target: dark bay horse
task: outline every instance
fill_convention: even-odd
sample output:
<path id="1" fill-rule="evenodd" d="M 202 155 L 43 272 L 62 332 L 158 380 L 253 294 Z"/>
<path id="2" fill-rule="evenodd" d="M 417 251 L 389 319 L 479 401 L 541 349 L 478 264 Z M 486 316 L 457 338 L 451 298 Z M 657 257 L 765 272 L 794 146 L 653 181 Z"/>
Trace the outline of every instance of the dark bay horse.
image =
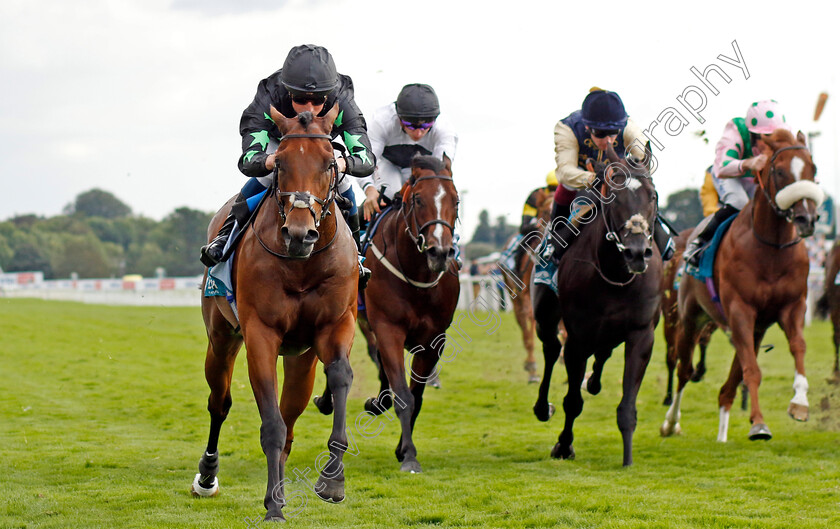
<path id="1" fill-rule="evenodd" d="M 515 264 L 515 270 L 511 270 L 519 281 L 507 274 L 503 274 L 505 283 L 511 294 L 514 315 L 522 333 L 522 340 L 526 354 L 524 368 L 528 373 L 528 382 L 532 383 L 540 380 L 534 355 L 536 323 L 534 318 L 531 298 L 530 283 L 534 268 L 534 264 L 528 250 L 521 252 L 519 260 Z M 542 193 L 537 202 L 537 207 L 539 226 L 547 226 L 550 222 L 550 214 L 553 201 L 553 194 L 543 187 Z M 540 237 L 527 234 L 520 242 L 533 252 L 539 244 Z"/>
<path id="2" fill-rule="evenodd" d="M 605 171 L 599 171 L 597 186 L 585 196 L 587 212 L 578 216 L 582 226 L 577 237 L 560 262 L 557 280 L 559 295 L 544 284 L 531 284 L 538 336 L 543 344 L 545 370 L 534 412 L 539 420 L 548 421 L 553 411 L 548 396 L 553 366 L 560 356 L 561 345 L 557 336 L 558 323 L 563 319 L 568 336 L 563 349 L 569 388 L 563 402 L 566 424 L 550 454 L 553 458 L 574 459 L 573 425 L 583 406 L 581 391 L 588 358 L 595 355 L 593 372 L 586 382 L 586 388 L 592 394 L 600 393 L 602 368 L 614 349 L 624 342 L 625 361 L 622 398 L 617 410 L 617 422 L 623 438 L 623 465 L 632 465 L 632 439 L 636 424 L 636 398 L 652 352 L 655 328 L 659 317 L 661 294 L 662 261 L 652 237 L 657 210 L 657 195 L 650 177 L 650 154 L 643 163 L 620 159 L 610 147 L 608 153 L 611 164 Z"/>
<path id="3" fill-rule="evenodd" d="M 840 244 L 835 243 L 826 259 L 825 268 L 824 291 L 817 303 L 817 314 L 824 319 L 830 316 L 833 328 L 833 341 L 835 349 L 835 360 L 833 372 L 833 381 L 836 382 L 840 381 L 840 285 L 836 284 L 836 279 L 840 270 Z"/>
<path id="4" fill-rule="evenodd" d="M 401 425 L 401 436 L 395 452 L 402 471 L 421 472 L 412 437 L 414 425 L 421 408 L 425 386 L 440 369 L 438 362 L 446 342 L 445 332 L 451 323 L 459 296 L 460 285 L 454 260 L 453 231 L 457 216 L 459 198 L 449 169 L 437 158 L 430 156 L 416 156 L 412 161 L 412 173 L 403 194 L 401 207 L 386 214 L 380 222 L 365 255 L 372 275 L 364 294 L 367 321 L 375 337 L 380 363 L 381 393 L 365 403 L 365 410 L 378 415 L 393 405 Z M 404 357 L 404 349 L 410 350 L 410 363 Z M 410 383 L 406 382 L 406 368 L 410 369 Z"/>
<path id="5" fill-rule="evenodd" d="M 661 435 L 666 436 L 679 431 L 680 405 L 685 386 L 692 373 L 692 355 L 699 333 L 709 321 L 730 332 L 731 341 L 736 351 L 728 378 L 719 393 L 720 424 L 717 441 L 725 442 L 728 434 L 729 412 L 742 378 L 750 395 L 750 440 L 771 439 L 771 434 L 760 411 L 758 393 L 761 376 L 757 354 L 767 328 L 777 322 L 786 335 L 795 364 L 794 393 L 787 412 L 796 420 L 808 420 L 807 382 L 804 363 L 806 345 L 803 336 L 809 266 L 808 252 L 800 238 L 813 235 L 817 208 L 825 195 L 814 182 L 815 168 L 801 132 L 795 138 L 787 130 L 777 130 L 773 134 L 763 135 L 758 144 L 769 161 L 756 178 L 759 187 L 754 197 L 739 214 L 721 241 L 713 269 L 713 280 L 720 302 L 715 304 L 705 283 L 689 276 L 683 277 L 678 296 L 680 323 L 677 339 L 678 369 L 678 392 L 661 428 Z"/>
<path id="6" fill-rule="evenodd" d="M 221 427 L 232 405 L 230 387 L 236 355 L 244 340 L 250 381 L 261 418 L 260 443 L 267 459 L 268 479 L 264 502 L 267 520 L 283 521 L 285 463 L 292 447 L 294 423 L 304 410 L 312 392 L 317 362 L 320 358 L 336 400 L 333 427 L 328 444 L 330 456 L 315 486 L 315 491 L 324 501 L 337 502 L 344 500 L 344 476 L 342 458 L 347 448 L 346 427 L 346 399 L 353 377 L 348 358 L 354 336 L 358 279 L 355 244 L 335 204 L 337 171 L 329 134 L 339 110 L 337 105 L 321 118 L 305 112 L 290 120 L 272 108 L 271 118 L 284 135 L 276 152 L 275 180 L 252 224 L 246 231 L 234 256 L 233 275 L 238 321 L 225 298 L 202 298 L 202 310 L 209 340 L 204 371 L 211 390 L 208 405 L 211 418 L 209 440 L 193 485 L 193 493 L 204 496 L 218 492 L 218 440 Z M 226 206 L 215 215 L 208 232 L 211 239 L 230 209 Z M 284 380 L 278 408 L 277 356 L 283 356 Z"/>
<path id="7" fill-rule="evenodd" d="M 664 265 L 662 288 L 662 302 L 663 332 L 666 344 L 666 364 L 668 371 L 668 378 L 666 395 L 662 404 L 669 405 L 673 402 L 673 390 L 674 374 L 677 364 L 676 343 L 677 329 L 679 321 L 677 281 L 682 279 L 676 277 L 683 268 L 684 262 L 682 256 L 689 237 L 693 229 L 681 231 L 674 239 L 676 247 L 674 257 Z M 705 365 L 707 348 L 713 334 L 717 327 L 713 322 L 708 322 L 701 331 L 698 340 L 700 352 L 700 358 L 691 377 L 691 382 L 699 382 L 703 377 L 706 371 Z"/>

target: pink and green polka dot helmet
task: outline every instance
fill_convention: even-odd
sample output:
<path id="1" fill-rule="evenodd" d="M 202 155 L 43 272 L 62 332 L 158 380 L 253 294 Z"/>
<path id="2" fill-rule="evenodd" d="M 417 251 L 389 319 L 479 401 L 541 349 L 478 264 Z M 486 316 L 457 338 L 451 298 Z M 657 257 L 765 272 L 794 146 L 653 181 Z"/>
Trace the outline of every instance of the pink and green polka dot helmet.
<path id="1" fill-rule="evenodd" d="M 769 134 L 779 128 L 790 130 L 790 126 L 786 123 L 786 119 L 779 104 L 774 100 L 763 100 L 754 103 L 748 108 L 745 119 L 747 129 L 751 132 L 759 134 Z"/>

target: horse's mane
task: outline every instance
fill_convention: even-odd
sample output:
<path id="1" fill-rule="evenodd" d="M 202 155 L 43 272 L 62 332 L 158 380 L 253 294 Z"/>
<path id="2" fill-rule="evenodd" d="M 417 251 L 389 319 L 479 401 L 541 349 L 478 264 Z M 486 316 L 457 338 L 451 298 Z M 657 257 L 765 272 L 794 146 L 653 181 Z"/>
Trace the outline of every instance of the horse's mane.
<path id="1" fill-rule="evenodd" d="M 302 126 L 305 131 L 314 120 L 314 115 L 309 111 L 304 111 L 297 115 L 298 122 Z"/>
<path id="2" fill-rule="evenodd" d="M 431 155 L 421 155 L 417 154 L 411 160 L 411 169 L 421 169 L 430 170 L 437 174 L 441 174 L 446 169 L 443 160 Z"/>

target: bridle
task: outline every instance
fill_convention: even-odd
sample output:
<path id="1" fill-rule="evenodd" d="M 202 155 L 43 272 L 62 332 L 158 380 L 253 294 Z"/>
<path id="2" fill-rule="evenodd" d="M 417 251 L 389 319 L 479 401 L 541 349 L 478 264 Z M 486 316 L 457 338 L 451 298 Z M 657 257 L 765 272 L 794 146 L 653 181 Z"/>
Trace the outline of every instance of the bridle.
<path id="1" fill-rule="evenodd" d="M 315 222 L 315 229 L 319 228 L 322 221 L 330 214 L 330 206 L 335 202 L 338 182 L 338 170 L 335 158 L 330 163 L 329 168 L 331 172 L 330 184 L 325 198 L 320 198 L 308 192 L 296 191 L 279 191 L 279 164 L 275 165 L 271 183 L 268 192 L 273 196 L 278 209 L 278 213 L 282 221 L 281 225 L 286 223 L 287 215 L 282 199 L 288 197 L 291 203 L 291 210 L 298 208 L 309 210 Z M 261 246 L 270 254 L 280 258 L 295 259 L 306 259 L 317 253 L 326 249 L 332 245 L 336 239 L 338 232 L 337 228 L 332 239 L 324 246 L 311 252 L 308 257 L 298 257 L 280 253 L 270 248 L 262 241 L 254 227 L 255 223 L 251 223 L 252 230 Z M 332 142 L 331 136 L 325 134 L 303 133 L 301 134 L 289 134 L 282 136 L 279 141 L 282 145 L 283 140 L 298 138 L 323 139 Z M 313 207 L 316 202 L 321 206 L 320 216 Z"/>
<path id="2" fill-rule="evenodd" d="M 425 180 L 438 179 L 453 182 L 452 177 L 441 175 L 431 175 L 418 178 L 412 182 L 412 190 L 409 201 L 410 202 L 411 220 L 409 220 L 408 214 L 406 208 L 402 208 L 402 215 L 406 226 L 405 230 L 421 254 L 428 250 L 423 232 L 427 228 L 436 224 L 440 224 L 449 229 L 451 234 L 454 236 L 454 227 L 444 220 L 439 217 L 429 221 L 418 227 L 416 237 L 411 230 L 412 220 L 415 227 L 419 225 L 416 215 L 414 186 L 418 183 Z M 457 208 L 456 210 L 456 221 L 457 219 Z"/>
<path id="3" fill-rule="evenodd" d="M 792 145 L 776 150 L 769 161 L 768 176 L 768 184 L 771 180 L 775 191 L 774 196 L 771 197 L 760 176 L 757 178 L 759 187 L 775 214 L 779 217 L 783 218 L 789 223 L 793 221 L 794 214 L 793 209 L 793 205 L 786 210 L 782 210 L 776 202 L 775 196 L 779 191 L 779 187 L 776 181 L 776 173 L 775 160 L 781 152 L 792 150 L 808 150 L 807 146 L 799 145 Z M 755 213 L 755 207 L 751 209 L 750 219 L 751 229 L 754 236 L 758 241 L 777 249 L 783 249 L 798 244 L 803 239 L 798 236 L 792 241 L 780 244 L 768 241 L 761 237 L 755 229 L 754 215 Z"/>

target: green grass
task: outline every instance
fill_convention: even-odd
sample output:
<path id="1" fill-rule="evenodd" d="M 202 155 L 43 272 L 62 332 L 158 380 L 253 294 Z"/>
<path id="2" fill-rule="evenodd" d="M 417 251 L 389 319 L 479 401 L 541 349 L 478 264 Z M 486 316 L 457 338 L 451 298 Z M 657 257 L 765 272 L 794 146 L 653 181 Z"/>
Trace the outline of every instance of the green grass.
<path id="1" fill-rule="evenodd" d="M 352 429 L 360 455 L 345 457 L 347 500 L 341 505 L 324 504 L 297 484 L 290 485 L 291 527 L 573 527 L 577 528 L 742 527 L 840 527 L 840 387 L 827 383 L 833 361 L 829 324 L 818 322 L 806 330 L 812 420 L 797 424 L 785 414 L 792 393 L 793 363 L 778 327 L 769 332 L 766 342 L 777 344 L 773 352 L 761 354 L 763 412 L 775 438 L 768 442 L 748 442 L 748 413 L 733 409 L 728 444 L 717 443 L 717 393 L 731 361 L 729 346 L 719 332 L 712 341 L 707 379 L 686 389 L 680 437 L 662 439 L 657 432 L 666 412 L 661 403 L 666 383 L 662 340 L 658 338 L 640 396 L 633 466 L 624 469 L 615 412 L 620 397 L 623 360 L 619 350 L 606 365 L 602 394 L 588 397 L 575 429 L 576 461 L 553 461 L 548 455 L 562 426 L 562 410 L 548 423 L 537 422 L 531 411 L 538 388 L 526 383 L 522 350 L 513 318 L 505 314 L 500 329 L 491 335 L 468 321 L 462 326 L 473 341 L 442 370 L 443 389 L 428 391 L 414 436 L 424 474 L 402 474 L 392 452 L 399 436 L 397 423 L 383 418 L 384 432 L 368 440 Z M 198 309 L 113 307 L 0 298 L 0 528 L 250 528 L 264 515 L 265 461 L 259 443 L 259 418 L 247 377 L 244 353 L 239 356 L 233 384 L 234 405 L 220 437 L 220 496 L 213 499 L 192 499 L 188 490 L 208 435 L 207 388 L 203 375 L 205 336 Z M 310 407 L 300 420 L 288 470 L 313 468 L 327 441 L 332 420 Z M 364 399 L 375 392 L 378 382 L 358 337 L 352 360 L 355 376 L 349 406 L 351 422 L 361 412 Z M 555 372 L 551 400 L 560 407 L 565 390 L 563 367 Z M 323 386 L 323 374 L 318 374 L 316 393 Z"/>

